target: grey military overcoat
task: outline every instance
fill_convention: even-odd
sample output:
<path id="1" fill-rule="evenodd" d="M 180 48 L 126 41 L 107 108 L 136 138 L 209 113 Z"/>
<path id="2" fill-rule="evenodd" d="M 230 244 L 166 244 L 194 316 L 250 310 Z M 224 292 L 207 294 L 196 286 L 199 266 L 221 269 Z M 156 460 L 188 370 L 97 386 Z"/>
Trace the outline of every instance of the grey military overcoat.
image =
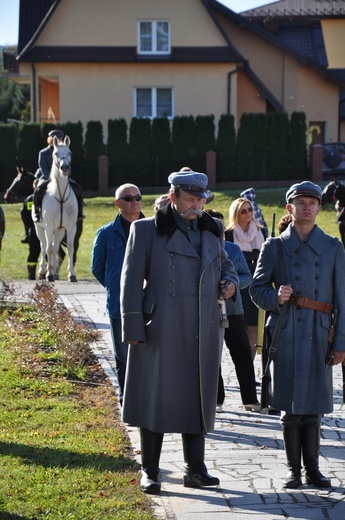
<path id="1" fill-rule="evenodd" d="M 122 420 L 130 424 L 147 428 L 152 431 L 199 434 L 213 429 L 214 424 L 219 368 L 223 336 L 217 299 L 220 279 L 227 279 L 235 283 L 238 289 L 238 278 L 223 248 L 223 231 L 220 223 L 205 213 L 198 221 L 201 232 L 201 259 L 184 234 L 177 228 L 170 205 L 158 211 L 155 217 L 132 222 L 121 278 L 121 306 L 124 341 L 139 340 L 141 344 L 129 346 Z"/>
<path id="2" fill-rule="evenodd" d="M 345 259 L 344 248 L 338 239 L 327 235 L 316 225 L 306 241 L 301 242 L 292 224 L 277 238 L 267 240 L 263 245 L 250 288 L 250 293 L 253 300 L 260 308 L 271 312 L 268 323 L 273 334 L 280 310 L 277 293 L 279 286 L 283 284 L 291 284 L 295 295 L 303 296 L 323 302 L 333 304 L 339 311 L 335 337 L 332 349 L 345 351 Z M 331 412 L 333 408 L 332 387 L 332 368 L 325 363 L 327 355 L 330 318 L 328 314 L 310 309 L 294 307 L 288 304 L 273 363 L 274 369 L 271 403 L 275 408 L 297 414 L 321 414 Z M 276 243 L 282 241 L 286 280 L 284 281 Z"/>

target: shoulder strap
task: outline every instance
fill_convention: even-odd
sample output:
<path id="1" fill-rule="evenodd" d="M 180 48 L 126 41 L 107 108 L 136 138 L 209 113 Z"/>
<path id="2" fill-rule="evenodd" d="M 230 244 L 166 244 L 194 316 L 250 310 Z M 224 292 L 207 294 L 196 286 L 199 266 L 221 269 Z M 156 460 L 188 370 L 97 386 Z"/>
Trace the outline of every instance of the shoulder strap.
<path id="1" fill-rule="evenodd" d="M 282 277 L 283 285 L 287 284 L 286 283 L 286 273 L 284 259 L 282 241 L 280 237 L 276 239 L 277 248 L 278 258 L 279 263 L 282 273 Z"/>

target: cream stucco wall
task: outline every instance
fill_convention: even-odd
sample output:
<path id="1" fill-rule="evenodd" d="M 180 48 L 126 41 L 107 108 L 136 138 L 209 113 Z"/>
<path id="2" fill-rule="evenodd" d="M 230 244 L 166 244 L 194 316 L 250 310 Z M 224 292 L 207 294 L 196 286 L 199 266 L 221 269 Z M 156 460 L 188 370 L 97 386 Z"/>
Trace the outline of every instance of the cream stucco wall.
<path id="1" fill-rule="evenodd" d="M 54 45 L 58 46 L 67 45 L 124 46 L 137 46 L 137 20 L 171 20 L 171 46 L 220 46 L 226 43 L 200 0 L 103 0 L 99 1 L 89 0 L 68 0 L 68 2 L 61 2 L 51 19 L 47 24 L 42 34 L 37 41 L 37 45 Z"/>
<path id="2" fill-rule="evenodd" d="M 345 68 L 345 19 L 330 19 L 328 20 L 321 20 L 321 22 L 324 39 L 329 68 Z"/>
<path id="3" fill-rule="evenodd" d="M 174 95 L 174 115 L 205 115 L 214 114 L 216 123 L 221 114 L 226 113 L 228 92 L 228 73 L 235 68 L 230 65 L 208 64 L 149 64 L 35 64 L 37 78 L 59 77 L 60 105 L 60 112 L 61 122 L 72 121 L 81 121 L 85 127 L 89 120 L 98 120 L 102 121 L 105 138 L 107 134 L 107 125 L 108 119 L 125 118 L 129 123 L 134 114 L 134 87 L 168 87 L 173 89 Z"/>

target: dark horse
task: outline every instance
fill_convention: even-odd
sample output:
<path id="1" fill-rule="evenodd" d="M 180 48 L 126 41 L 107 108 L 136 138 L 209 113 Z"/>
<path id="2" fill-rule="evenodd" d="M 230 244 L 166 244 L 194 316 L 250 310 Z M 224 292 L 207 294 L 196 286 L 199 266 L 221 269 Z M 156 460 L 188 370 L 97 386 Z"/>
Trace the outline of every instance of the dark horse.
<path id="1" fill-rule="evenodd" d="M 27 171 L 23 166 L 17 167 L 17 175 L 10 186 L 5 192 L 4 199 L 8 204 L 14 203 L 23 202 L 25 198 L 33 193 L 33 183 L 36 177 L 32 173 Z M 76 263 L 76 254 L 79 246 L 79 242 L 83 227 L 83 220 L 78 218 L 77 225 L 77 231 L 75 236 L 73 262 Z M 66 247 L 67 245 L 67 238 L 65 236 L 60 245 L 58 254 L 62 262 L 66 254 L 64 250 L 61 246 Z M 25 232 L 27 235 L 27 224 L 24 222 Z"/>
<path id="2" fill-rule="evenodd" d="M 24 167 L 20 166 L 21 167 L 17 167 L 17 175 L 10 186 L 6 191 L 4 197 L 5 202 L 12 203 L 23 202 L 26 197 L 33 193 L 33 183 L 35 178 L 33 173 L 27 171 Z"/>
<path id="3" fill-rule="evenodd" d="M 343 245 L 345 246 L 345 186 L 340 182 L 333 178 L 331 182 L 326 186 L 322 192 L 322 199 L 321 201 L 322 205 L 332 202 L 335 203 L 335 208 L 337 212 L 336 218 L 339 225 L 339 230 Z"/>

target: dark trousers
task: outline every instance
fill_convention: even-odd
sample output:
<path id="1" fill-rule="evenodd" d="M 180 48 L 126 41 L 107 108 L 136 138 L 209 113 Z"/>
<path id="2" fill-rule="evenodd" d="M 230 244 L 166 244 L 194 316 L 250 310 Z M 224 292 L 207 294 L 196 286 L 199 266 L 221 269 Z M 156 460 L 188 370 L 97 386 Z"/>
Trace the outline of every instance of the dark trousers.
<path id="1" fill-rule="evenodd" d="M 153 480 L 157 480 L 159 472 L 159 464 L 164 434 L 151 431 L 140 426 L 141 452 L 142 468 L 149 478 Z M 201 473 L 206 471 L 207 469 L 204 462 L 205 448 L 205 437 L 203 433 L 197 434 L 186 434 L 182 433 L 182 438 L 185 472 L 197 472 Z"/>
<path id="2" fill-rule="evenodd" d="M 242 404 L 255 404 L 258 400 L 256 390 L 255 374 L 250 345 L 247 332 L 247 327 L 243 315 L 228 315 L 229 327 L 225 329 L 225 333 L 224 340 L 233 361 L 240 389 Z M 220 368 L 219 375 L 219 380 L 217 404 L 223 404 L 225 396 L 224 389 L 224 385 Z"/>
<path id="3" fill-rule="evenodd" d="M 119 399 L 121 405 L 123 400 L 126 369 L 128 349 L 128 343 L 122 341 L 122 334 L 121 319 L 110 318 L 111 329 L 111 333 L 115 358 L 116 371 L 119 388 Z"/>

